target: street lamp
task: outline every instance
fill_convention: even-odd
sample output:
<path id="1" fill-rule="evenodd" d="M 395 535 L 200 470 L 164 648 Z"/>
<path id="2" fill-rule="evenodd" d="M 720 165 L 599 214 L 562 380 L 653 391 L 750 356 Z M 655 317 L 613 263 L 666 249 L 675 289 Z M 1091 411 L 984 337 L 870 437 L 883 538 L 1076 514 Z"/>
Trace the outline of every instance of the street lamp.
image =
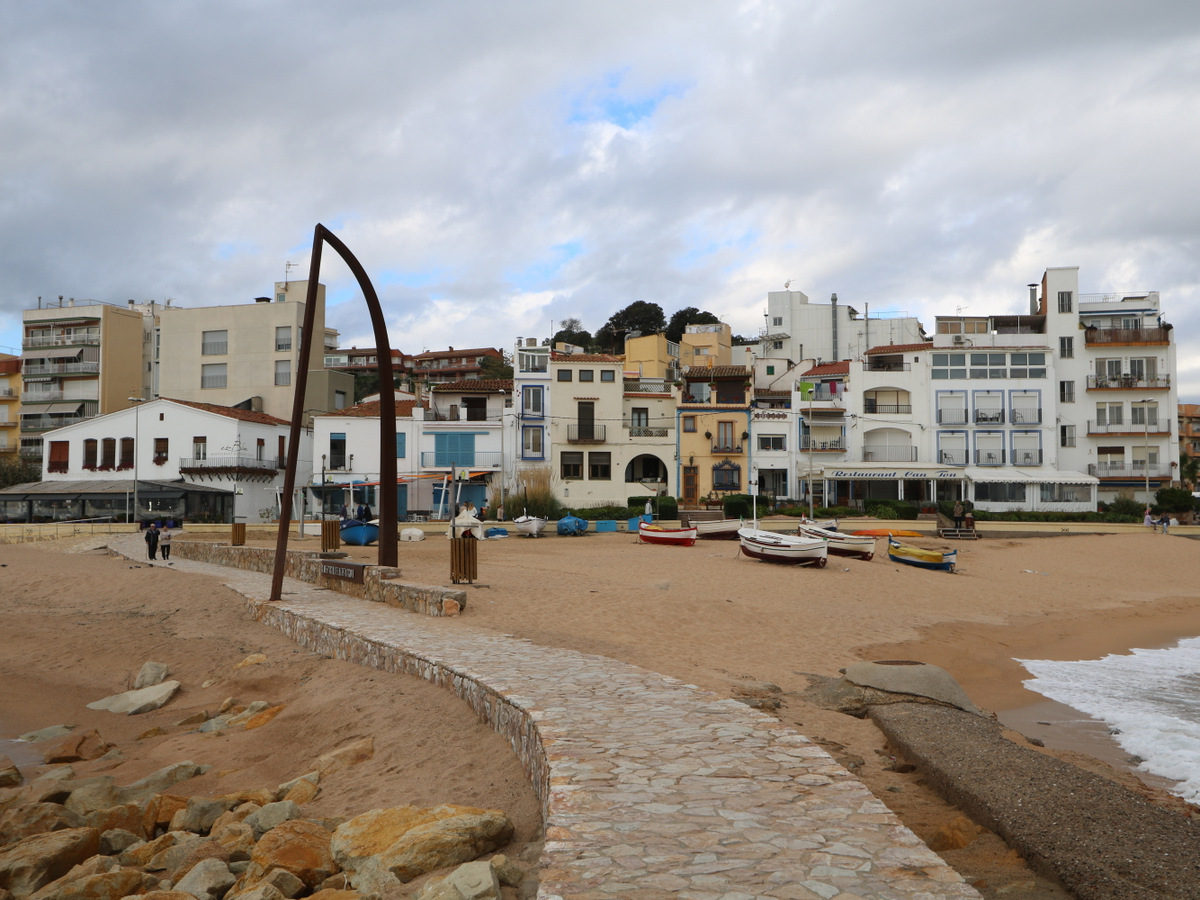
<path id="1" fill-rule="evenodd" d="M 133 492 L 133 517 L 139 521 L 139 532 L 140 530 L 140 522 L 138 510 L 138 448 L 140 435 L 139 430 L 139 416 L 140 404 L 144 402 L 144 397 L 130 397 L 126 399 L 133 404 L 135 414 L 135 423 L 133 447 L 133 477 L 134 481 Z"/>

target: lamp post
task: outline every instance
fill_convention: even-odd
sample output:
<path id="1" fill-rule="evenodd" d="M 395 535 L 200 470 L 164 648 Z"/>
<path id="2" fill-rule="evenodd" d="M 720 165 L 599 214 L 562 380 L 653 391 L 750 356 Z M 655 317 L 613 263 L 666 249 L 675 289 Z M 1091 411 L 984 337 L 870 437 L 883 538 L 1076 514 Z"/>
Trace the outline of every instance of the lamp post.
<path id="1" fill-rule="evenodd" d="M 139 430 L 139 414 L 140 406 L 144 401 L 144 397 L 131 397 L 127 401 L 133 404 L 135 413 L 135 423 L 133 449 L 133 478 L 134 482 L 133 493 L 133 517 L 139 521 L 139 532 L 140 530 L 140 522 L 138 510 L 138 448 L 140 435 Z"/>

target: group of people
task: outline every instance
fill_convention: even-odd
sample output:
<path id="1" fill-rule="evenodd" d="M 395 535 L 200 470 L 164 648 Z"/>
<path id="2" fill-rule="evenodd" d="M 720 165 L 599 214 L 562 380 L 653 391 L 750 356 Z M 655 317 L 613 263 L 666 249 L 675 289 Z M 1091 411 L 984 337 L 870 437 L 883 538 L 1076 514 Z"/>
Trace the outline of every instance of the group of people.
<path id="1" fill-rule="evenodd" d="M 361 522 L 369 522 L 373 517 L 372 511 L 369 504 L 360 504 L 355 511 L 354 518 Z M 346 505 L 343 504 L 340 509 L 340 515 L 343 520 L 349 519 L 349 511 Z"/>
<path id="2" fill-rule="evenodd" d="M 1146 507 L 1144 517 L 1144 525 L 1154 532 L 1160 527 L 1163 534 L 1167 534 L 1171 520 L 1169 513 L 1164 512 L 1156 518 L 1153 514 L 1150 507 Z"/>
<path id="3" fill-rule="evenodd" d="M 144 537 L 148 550 L 148 558 L 155 561 L 160 550 L 163 560 L 169 560 L 171 547 L 172 533 L 170 528 L 163 528 L 160 532 L 157 521 L 146 529 Z"/>

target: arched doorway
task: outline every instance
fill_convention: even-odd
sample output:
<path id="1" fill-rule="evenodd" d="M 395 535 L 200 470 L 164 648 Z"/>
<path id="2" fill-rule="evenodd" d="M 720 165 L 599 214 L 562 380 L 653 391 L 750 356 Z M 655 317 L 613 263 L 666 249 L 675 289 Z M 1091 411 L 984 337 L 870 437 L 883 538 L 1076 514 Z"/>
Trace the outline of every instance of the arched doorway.
<path id="1" fill-rule="evenodd" d="M 640 454 L 629 461 L 625 469 L 624 481 L 628 484 L 640 484 L 644 486 L 646 493 L 655 493 L 666 490 L 668 479 L 668 469 L 664 462 L 652 454 Z"/>

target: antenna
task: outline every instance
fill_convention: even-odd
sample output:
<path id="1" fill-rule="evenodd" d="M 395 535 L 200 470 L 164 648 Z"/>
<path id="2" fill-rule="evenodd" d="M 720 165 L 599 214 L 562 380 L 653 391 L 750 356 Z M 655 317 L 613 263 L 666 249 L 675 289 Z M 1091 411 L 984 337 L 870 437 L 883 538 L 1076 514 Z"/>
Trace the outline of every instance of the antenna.
<path id="1" fill-rule="evenodd" d="M 298 266 L 298 264 L 289 261 L 285 261 L 285 290 L 289 282 L 290 276 L 290 269 Z"/>

